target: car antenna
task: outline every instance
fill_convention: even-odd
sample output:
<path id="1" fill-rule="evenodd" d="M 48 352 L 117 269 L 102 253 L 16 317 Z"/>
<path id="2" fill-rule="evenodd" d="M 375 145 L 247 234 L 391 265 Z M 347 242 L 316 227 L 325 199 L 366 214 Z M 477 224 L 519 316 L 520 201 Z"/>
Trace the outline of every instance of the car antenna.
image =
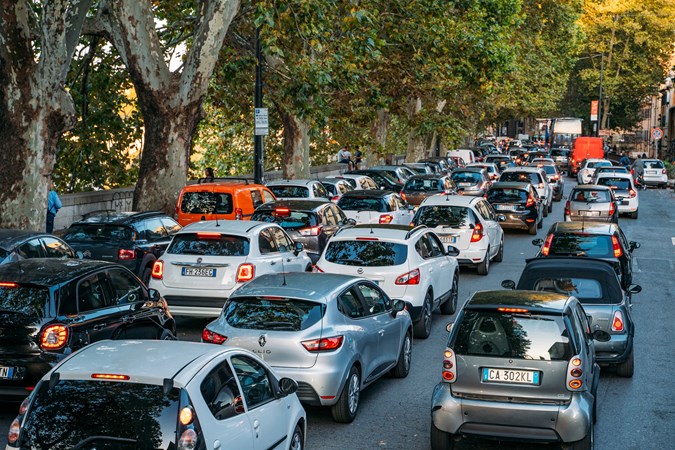
<path id="1" fill-rule="evenodd" d="M 214 226 L 219 227 L 220 227 L 218 219 L 217 206 L 218 205 L 214 205 L 214 213 L 216 225 Z M 212 195 L 214 195 L 216 194 L 213 187 L 212 188 Z M 215 199 L 214 200 L 215 202 Z"/>
<path id="2" fill-rule="evenodd" d="M 283 279 L 282 286 L 287 286 L 285 274 L 284 259 L 285 258 L 282 251 L 281 253 L 282 274 Z"/>

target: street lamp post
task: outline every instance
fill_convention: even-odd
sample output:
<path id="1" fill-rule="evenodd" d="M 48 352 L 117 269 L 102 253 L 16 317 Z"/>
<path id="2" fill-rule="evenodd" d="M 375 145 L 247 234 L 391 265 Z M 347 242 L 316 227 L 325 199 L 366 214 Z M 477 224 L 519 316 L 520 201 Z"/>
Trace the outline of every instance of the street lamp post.
<path id="1" fill-rule="evenodd" d="M 593 54 L 587 57 L 578 58 L 578 60 L 592 59 L 597 57 L 601 57 L 600 67 L 599 88 L 598 111 L 598 117 L 596 129 L 596 136 L 599 136 L 602 123 L 602 114 L 603 110 L 602 106 L 603 84 L 604 60 L 604 53 L 596 53 L 598 54 Z"/>
<path id="2" fill-rule="evenodd" d="M 255 36 L 256 70 L 255 86 L 254 93 L 254 108 L 263 108 L 262 97 L 262 56 L 260 40 L 260 27 L 257 26 Z M 263 180 L 263 135 L 256 128 L 254 138 L 254 177 L 255 183 L 262 184 Z"/>

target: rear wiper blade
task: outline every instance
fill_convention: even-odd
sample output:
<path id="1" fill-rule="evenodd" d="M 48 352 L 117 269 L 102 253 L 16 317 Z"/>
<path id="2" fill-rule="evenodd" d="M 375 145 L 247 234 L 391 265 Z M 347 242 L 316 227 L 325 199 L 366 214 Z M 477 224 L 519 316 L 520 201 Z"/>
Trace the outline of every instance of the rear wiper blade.
<path id="1" fill-rule="evenodd" d="M 184 254 L 200 255 L 204 255 L 204 251 L 202 250 L 185 249 L 181 252 Z"/>
<path id="2" fill-rule="evenodd" d="M 340 263 L 345 263 L 351 265 L 361 265 L 365 262 L 359 259 L 338 259 L 337 262 Z"/>
<path id="3" fill-rule="evenodd" d="M 109 436 L 91 436 L 81 441 L 73 447 L 72 446 L 72 450 L 77 450 L 82 448 L 86 445 L 93 442 L 102 440 L 103 441 L 121 442 L 123 443 L 134 444 L 138 442 L 136 439 L 125 438 Z"/>
<path id="4" fill-rule="evenodd" d="M 295 329 L 293 325 L 289 322 L 273 322 L 269 321 L 267 322 L 263 322 L 263 325 L 268 328 L 279 328 L 283 329 L 294 330 Z"/>

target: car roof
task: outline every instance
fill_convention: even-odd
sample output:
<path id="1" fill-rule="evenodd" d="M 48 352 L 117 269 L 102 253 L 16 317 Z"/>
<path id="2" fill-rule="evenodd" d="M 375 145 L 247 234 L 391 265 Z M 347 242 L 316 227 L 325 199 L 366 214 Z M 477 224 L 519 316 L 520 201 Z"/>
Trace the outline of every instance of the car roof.
<path id="1" fill-rule="evenodd" d="M 527 166 L 521 166 L 519 167 L 513 167 L 505 169 L 502 173 L 513 172 L 538 172 L 543 170 L 543 168 Z"/>
<path id="2" fill-rule="evenodd" d="M 294 185 L 300 185 L 304 186 L 311 185 L 318 182 L 318 180 L 302 179 L 284 179 L 282 180 L 276 180 L 268 182 L 267 186 Z"/>
<path id="3" fill-rule="evenodd" d="M 290 199 L 286 200 L 279 200 L 268 202 L 256 208 L 256 211 L 266 211 L 281 207 L 285 207 L 292 210 L 303 211 L 314 211 L 332 202 L 323 200 L 305 199 Z"/>
<path id="4" fill-rule="evenodd" d="M 602 185 L 589 184 L 586 184 L 582 185 L 577 185 L 572 188 L 575 190 L 610 190 L 612 189 L 608 186 Z"/>
<path id="5" fill-rule="evenodd" d="M 599 173 L 597 179 L 604 178 L 623 178 L 632 180 L 632 176 L 630 173 L 618 172 L 614 173 L 610 172 L 606 173 Z"/>
<path id="6" fill-rule="evenodd" d="M 593 221 L 583 222 L 573 221 L 575 222 L 558 222 L 553 224 L 549 230 L 549 233 L 560 234 L 568 233 L 571 234 L 576 234 L 580 233 L 604 235 L 611 235 L 617 230 L 618 226 L 612 223 L 592 222 Z"/>
<path id="7" fill-rule="evenodd" d="M 163 212 L 159 211 L 131 212 L 103 211 L 94 211 L 84 215 L 82 219 L 73 223 L 73 225 L 88 224 L 103 224 L 126 225 L 130 225 L 139 220 L 154 217 L 167 217 Z"/>
<path id="8" fill-rule="evenodd" d="M 193 183 L 185 185 L 182 190 L 184 192 L 207 192 L 211 191 L 220 193 L 225 192 L 263 188 L 265 187 L 264 185 L 253 183 L 251 179 L 240 177 L 226 177 L 224 178 L 216 178 L 212 181 L 206 181 L 208 179 L 200 178 L 197 183 Z"/>
<path id="9" fill-rule="evenodd" d="M 461 172 L 468 172 L 479 173 L 485 170 L 484 168 L 472 166 L 465 166 L 467 167 L 459 168 L 453 171 L 453 174 Z"/>
<path id="10" fill-rule="evenodd" d="M 377 241 L 380 237 L 385 240 L 404 240 L 419 233 L 419 232 L 428 228 L 423 225 L 412 228 L 404 225 L 380 224 L 360 224 L 358 225 L 343 227 L 334 235 L 334 239 L 344 238 L 348 239 L 352 239 L 356 237 L 372 238 Z"/>
<path id="11" fill-rule="evenodd" d="M 532 186 L 531 185 L 530 183 L 520 182 L 496 182 L 491 185 L 490 190 L 497 188 L 519 189 L 526 190 L 527 190 L 528 186 Z"/>
<path id="12" fill-rule="evenodd" d="M 114 267 L 123 267 L 115 263 L 103 261 L 71 259 L 49 258 L 32 258 L 0 265 L 0 281 L 5 282 L 15 282 L 49 287 L 58 285 L 62 283 L 103 268 Z"/>
<path id="13" fill-rule="evenodd" d="M 601 171 L 618 170 L 616 169 L 621 170 L 628 171 L 628 170 L 626 167 L 622 166 L 611 165 L 613 166 L 602 166 L 597 168 L 596 170 Z"/>
<path id="14" fill-rule="evenodd" d="M 443 193 L 439 193 L 428 197 L 424 200 L 420 206 L 440 205 L 449 206 L 464 206 L 468 207 L 483 197 L 470 196 L 458 195 L 447 195 Z"/>
<path id="15" fill-rule="evenodd" d="M 318 180 L 322 183 L 324 183 L 335 184 L 341 182 L 346 183 L 351 185 L 346 179 L 338 177 L 334 177 L 332 178 L 323 178 Z"/>
<path id="16" fill-rule="evenodd" d="M 388 190 L 381 189 L 357 190 L 356 189 L 351 191 L 344 193 L 342 197 L 358 197 L 379 198 L 383 198 L 389 195 L 393 194 L 393 192 Z"/>
<path id="17" fill-rule="evenodd" d="M 47 233 L 23 230 L 11 229 L 0 229 L 0 248 L 8 250 L 12 248 L 18 244 L 24 242 L 25 240 L 37 237 L 55 237 L 52 235 Z"/>
<path id="18" fill-rule="evenodd" d="M 560 294 L 537 291 L 509 290 L 493 290 L 491 291 L 478 291 L 466 302 L 465 309 L 494 309 L 498 307 L 511 307 L 526 308 L 531 310 L 562 313 L 570 297 L 564 294 Z"/>
<path id="19" fill-rule="evenodd" d="M 191 233 L 203 231 L 219 232 L 223 234 L 248 235 L 250 231 L 259 226 L 266 225 L 274 225 L 273 223 L 254 221 L 232 220 L 209 220 L 207 221 L 201 221 L 192 223 L 181 229 L 177 234 Z"/>
<path id="20" fill-rule="evenodd" d="M 437 180 L 442 178 L 446 178 L 449 176 L 447 175 L 443 175 L 423 174 L 418 174 L 420 175 L 415 175 L 410 177 L 408 180 L 417 179 L 421 179 L 425 180 L 426 179 Z"/>
<path id="21" fill-rule="evenodd" d="M 395 170 L 399 169 L 405 166 L 397 165 L 379 165 L 377 166 L 369 167 L 368 169 L 376 171 L 381 170 Z"/>

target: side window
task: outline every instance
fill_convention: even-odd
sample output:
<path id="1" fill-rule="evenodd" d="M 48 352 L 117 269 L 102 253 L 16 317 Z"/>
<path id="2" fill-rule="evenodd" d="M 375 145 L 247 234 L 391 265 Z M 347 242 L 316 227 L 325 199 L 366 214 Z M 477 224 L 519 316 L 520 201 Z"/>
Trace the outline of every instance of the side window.
<path id="1" fill-rule="evenodd" d="M 367 309 L 367 314 L 372 315 L 380 314 L 389 311 L 391 308 L 390 302 L 383 292 L 371 285 L 367 284 L 358 284 L 358 288 L 365 301 Z"/>
<path id="2" fill-rule="evenodd" d="M 275 197 L 274 196 L 271 192 L 265 189 L 263 189 L 262 192 L 264 202 L 266 203 L 270 202 L 275 201 Z"/>
<path id="3" fill-rule="evenodd" d="M 35 238 L 25 243 L 18 247 L 16 251 L 18 255 L 22 258 L 26 259 L 31 258 L 38 258 L 45 257 L 44 251 L 40 239 Z"/>
<path id="4" fill-rule="evenodd" d="M 95 274 L 83 279 L 78 283 L 77 296 L 78 312 L 80 313 L 100 309 L 109 306 L 109 298 L 106 298 L 106 293 L 109 289 L 106 278 L 101 274 Z"/>
<path id="5" fill-rule="evenodd" d="M 149 237 L 150 233 L 148 227 L 149 223 L 145 220 L 134 224 L 134 228 L 136 232 L 136 239 L 139 240 L 150 240 Z"/>
<path id="6" fill-rule="evenodd" d="M 263 199 L 261 193 L 257 190 L 249 190 L 253 204 L 253 208 L 257 208 L 259 206 L 263 204 Z"/>
<path id="7" fill-rule="evenodd" d="M 146 230 L 147 230 L 146 239 L 151 242 L 166 238 L 168 235 L 160 219 L 158 218 L 154 218 L 152 219 L 148 219 L 145 224 Z"/>
<path id="8" fill-rule="evenodd" d="M 243 355 L 231 357 L 232 366 L 239 381 L 243 395 L 249 410 L 275 399 L 270 379 L 266 369 L 256 361 Z"/>
<path id="9" fill-rule="evenodd" d="M 47 257 L 64 258 L 72 257 L 74 256 L 71 249 L 65 244 L 63 242 L 51 237 L 46 237 L 42 239 Z"/>
<path id="10" fill-rule="evenodd" d="M 431 248 L 433 257 L 437 257 L 444 256 L 445 252 L 442 244 L 437 237 L 429 233 L 424 236 L 427 238 Z"/>
<path id="11" fill-rule="evenodd" d="M 138 302 L 147 299 L 143 288 L 140 282 L 133 276 L 127 272 L 121 269 L 111 269 L 108 273 L 113 291 L 113 299 L 112 304 L 122 304 Z"/>
<path id="12" fill-rule="evenodd" d="M 367 316 L 365 308 L 356 294 L 353 287 L 343 293 L 338 298 L 338 310 L 347 317 L 354 318 L 359 318 Z"/>
<path id="13" fill-rule="evenodd" d="M 477 204 L 476 202 L 476 209 L 481 217 L 485 220 L 490 220 L 489 213 L 482 202 L 478 202 Z"/>
<path id="14" fill-rule="evenodd" d="M 486 201 L 482 201 L 482 203 L 488 213 L 488 215 L 492 221 L 496 221 L 496 214 L 491 204 L 490 203 Z"/>
<path id="15" fill-rule="evenodd" d="M 349 191 L 351 189 L 348 189 L 344 183 L 336 183 L 336 187 L 340 194 L 343 194 Z"/>
<path id="16" fill-rule="evenodd" d="M 578 352 L 581 347 L 580 339 L 580 335 L 578 332 L 579 327 L 577 323 L 574 319 L 569 310 L 565 312 L 564 319 L 565 324 L 566 328 L 566 332 L 570 334 L 569 339 L 573 344 L 575 352 Z"/>
<path id="17" fill-rule="evenodd" d="M 431 257 L 430 249 L 429 249 L 426 241 L 424 237 L 422 237 L 415 243 L 415 248 L 417 252 L 423 259 L 427 259 Z"/>
<path id="18" fill-rule="evenodd" d="M 200 386 L 200 391 L 204 400 L 214 417 L 218 420 L 224 420 L 235 416 L 244 412 L 243 401 L 236 380 L 228 363 L 225 361 L 220 364 L 209 373 L 202 382 Z"/>
<path id="19" fill-rule="evenodd" d="M 293 251 L 293 244 L 289 237 L 285 233 L 281 228 L 271 227 L 270 230 L 273 234 L 276 241 L 277 247 L 281 252 L 284 247 L 286 252 L 290 252 Z"/>
<path id="20" fill-rule="evenodd" d="M 584 332 L 588 334 L 591 332 L 589 322 L 588 324 L 588 319 L 583 310 L 578 304 L 576 308 L 575 306 L 574 313 L 576 314 L 577 318 L 581 324 L 582 328 L 582 332 Z M 587 339 L 583 340 L 586 341 Z"/>
<path id="21" fill-rule="evenodd" d="M 396 207 L 397 211 L 398 210 L 404 209 L 404 203 L 402 199 L 397 195 L 395 195 L 391 197 L 393 197 Z"/>
<path id="22" fill-rule="evenodd" d="M 333 204 L 329 206 L 333 211 L 335 217 L 338 224 L 342 222 L 347 218 L 343 211 L 337 206 Z"/>
<path id="23" fill-rule="evenodd" d="M 181 228 L 181 227 L 176 221 L 172 219 L 167 217 L 160 218 L 162 223 L 167 232 L 170 236 L 178 232 Z"/>
<path id="24" fill-rule="evenodd" d="M 259 237 L 259 248 L 261 254 L 267 254 L 275 252 L 278 252 L 277 244 L 272 234 L 270 228 L 266 228 L 260 232 Z"/>
<path id="25" fill-rule="evenodd" d="M 332 208 L 329 204 L 329 206 L 325 207 L 322 212 L 324 216 L 325 220 L 325 224 L 331 226 L 336 226 L 338 221 L 335 216 Z"/>

